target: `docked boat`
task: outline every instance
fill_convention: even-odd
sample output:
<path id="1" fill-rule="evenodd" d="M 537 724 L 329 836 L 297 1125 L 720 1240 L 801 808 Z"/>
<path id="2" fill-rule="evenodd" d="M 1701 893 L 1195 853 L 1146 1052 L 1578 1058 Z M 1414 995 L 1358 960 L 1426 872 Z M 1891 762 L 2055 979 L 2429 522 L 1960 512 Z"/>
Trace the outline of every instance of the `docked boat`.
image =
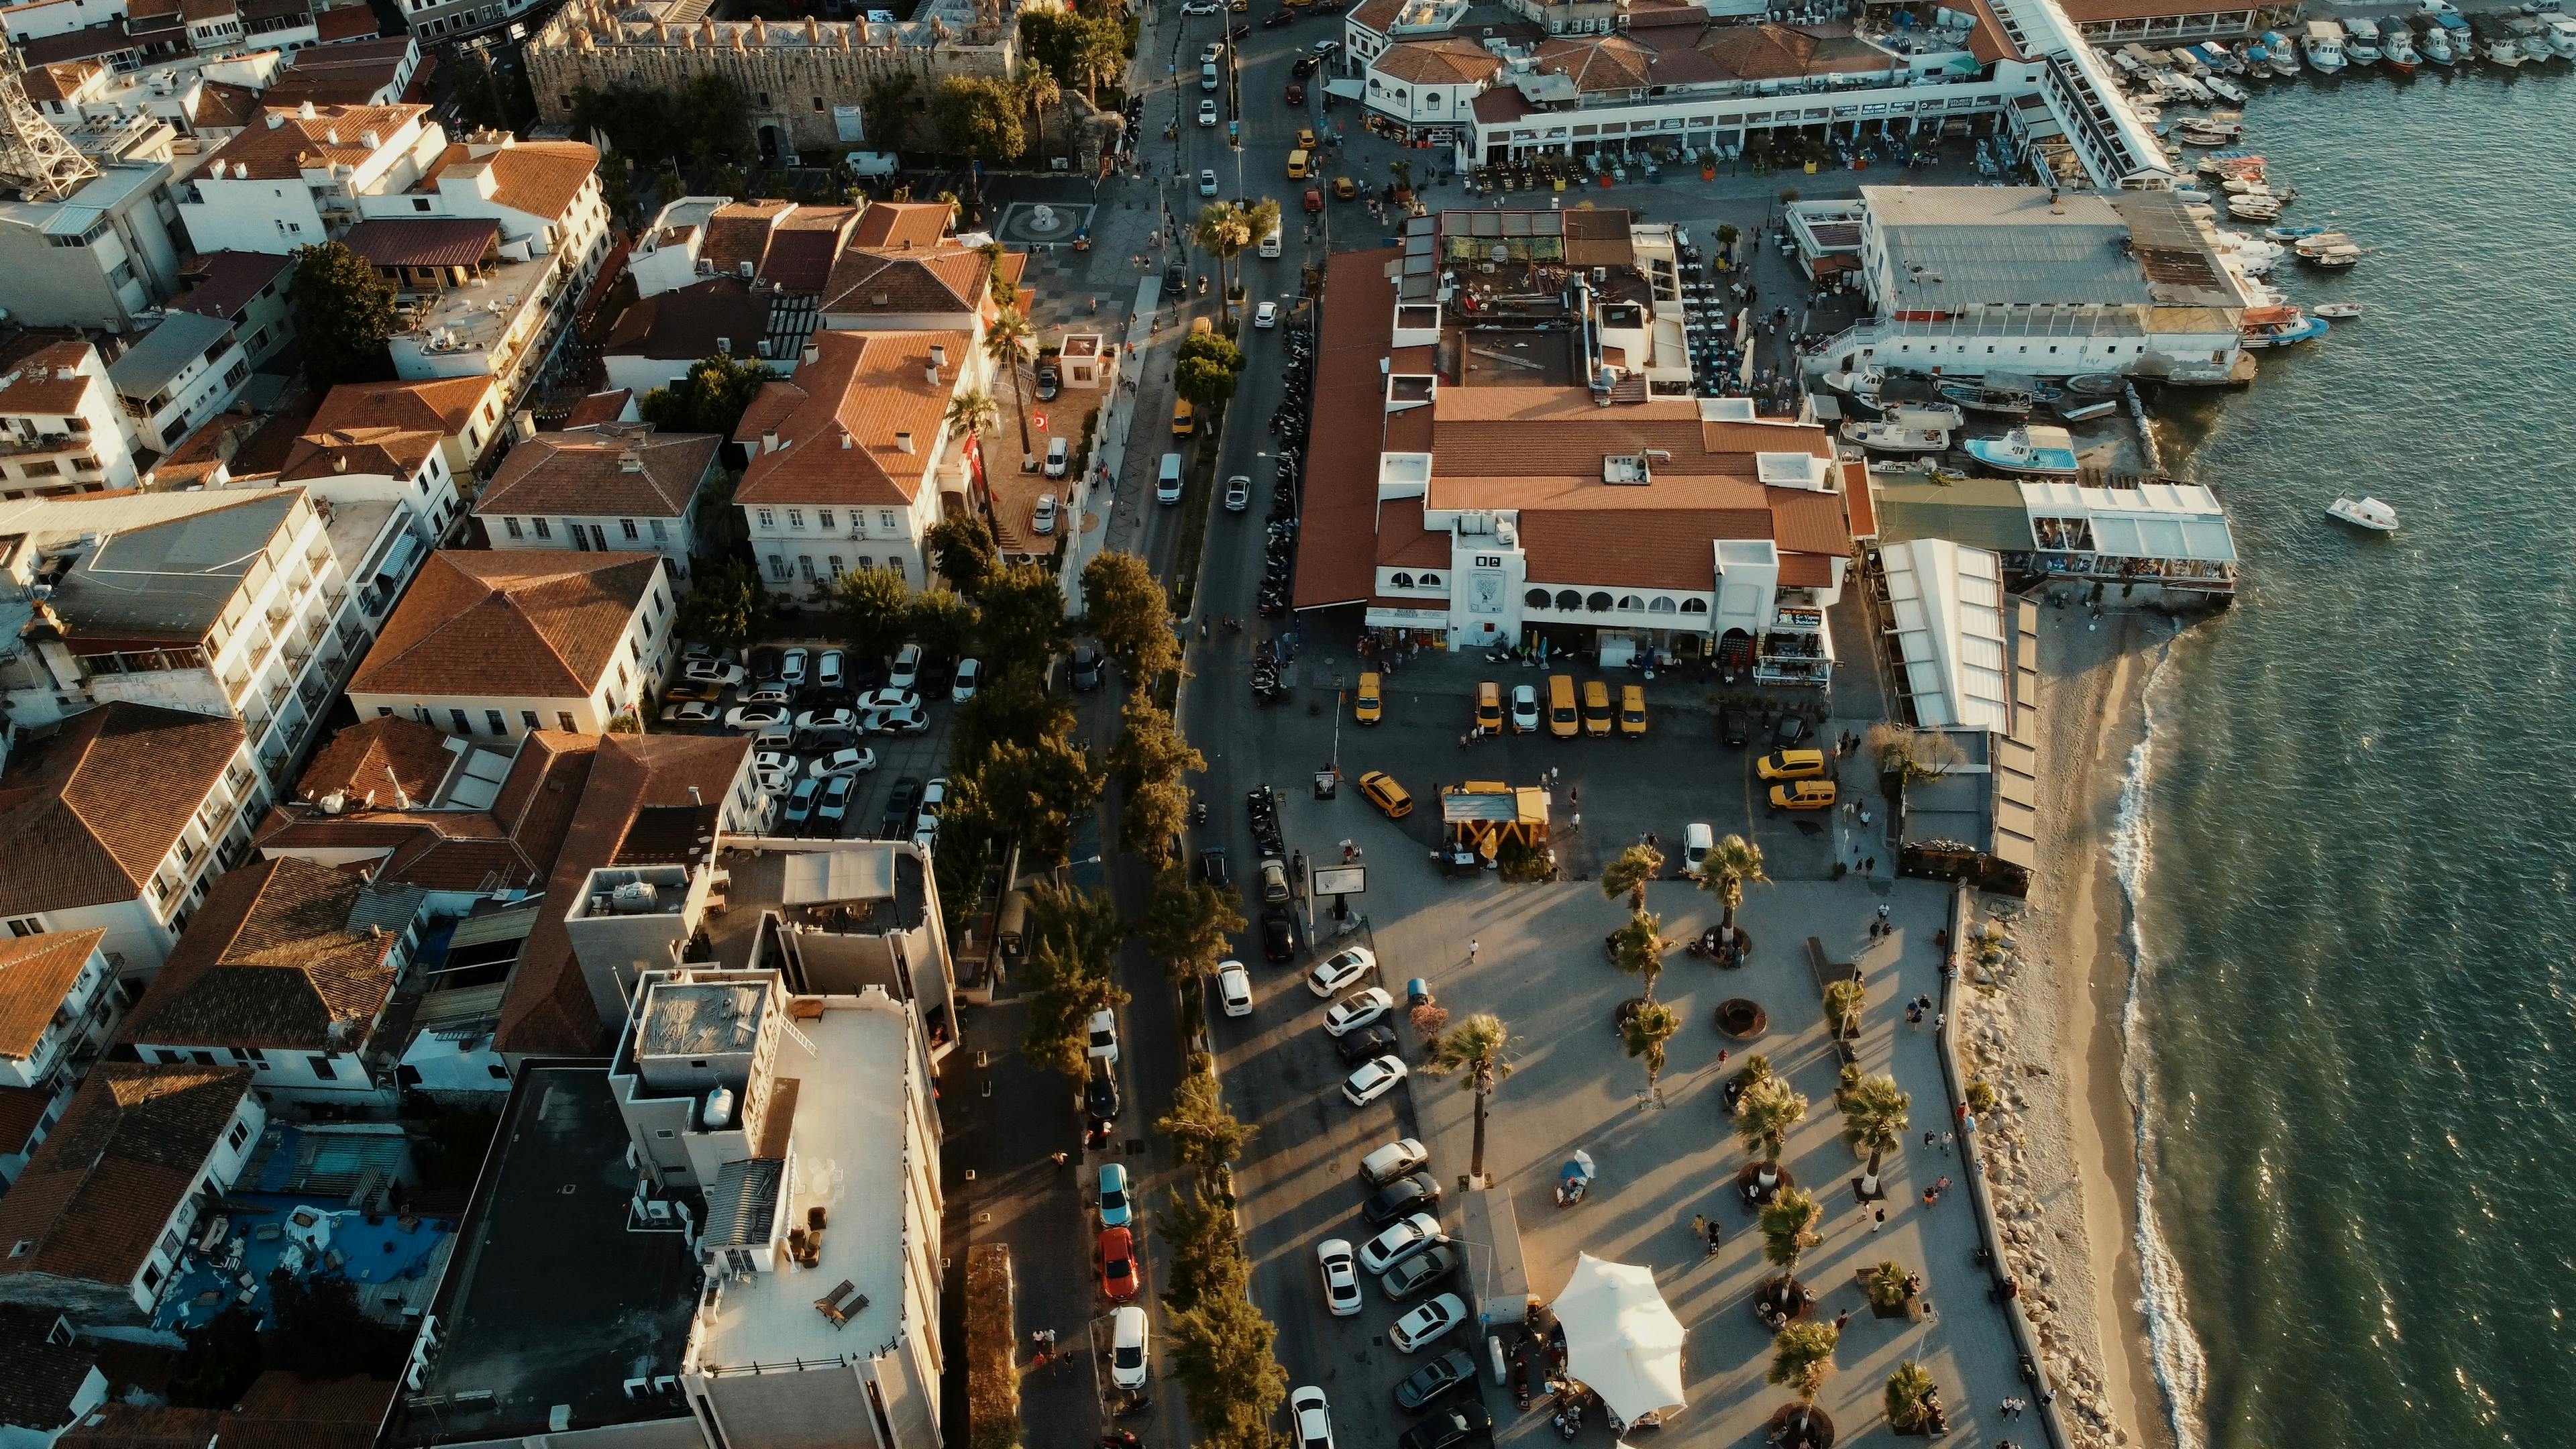
<path id="1" fill-rule="evenodd" d="M 1928 454 L 1946 451 L 1950 447 L 1951 431 L 1961 420 L 1956 408 L 1932 409 L 1894 408 L 1885 419 L 1873 422 L 1847 422 L 1842 425 L 1841 436 L 1871 451 L 1902 454 Z"/>
<path id="2" fill-rule="evenodd" d="M 2392 21 L 2383 34 L 2382 65 L 2401 74 L 2411 74 L 2418 68 L 2419 56 L 2413 41 L 2412 30 L 2401 21 Z"/>
<path id="3" fill-rule="evenodd" d="M 2345 31 L 2344 54 L 2350 64 L 2357 67 L 2375 64 L 2382 58 L 2383 50 L 2380 32 L 2376 22 L 2367 17 L 2355 16 L 2343 21 Z"/>
<path id="4" fill-rule="evenodd" d="M 1953 379 L 1939 382 L 1935 389 L 1937 397 L 1971 411 L 2019 416 L 2028 414 L 2036 402 L 2033 392 L 2025 388 L 1989 385 L 1975 380 Z"/>
<path id="5" fill-rule="evenodd" d="M 2394 508 L 2372 496 L 2356 500 L 2349 497 L 2339 497 L 2325 510 L 2330 516 L 2374 532 L 2391 533 L 2397 531 L 2398 521 Z"/>
<path id="6" fill-rule="evenodd" d="M 2071 399 L 2055 406 L 2054 411 L 2065 422 L 2080 422 L 2108 415 L 2120 409 L 2120 400 L 2113 398 L 2095 398 L 2079 401 Z"/>
<path id="7" fill-rule="evenodd" d="M 2537 20 L 2527 16 L 2508 16 L 2505 21 L 2506 27 L 2515 35 L 2525 62 L 2544 62 L 2557 58 L 2544 29 Z"/>
<path id="8" fill-rule="evenodd" d="M 1962 447 L 1977 462 L 2001 472 L 2058 477 L 2074 477 L 2078 467 L 2071 437 L 2064 428 L 2048 425 L 2029 425 L 2015 428 L 2000 439 L 1969 439 Z"/>
<path id="9" fill-rule="evenodd" d="M 2303 254 L 2303 260 L 2321 269 L 2330 270 L 2348 270 L 2358 265 L 2363 250 L 2354 244 L 2344 243 L 2322 249 L 2314 254 Z"/>
<path id="10" fill-rule="evenodd" d="M 2519 67 L 2525 59 L 2518 36 L 2501 21 L 2482 13 L 2471 21 L 2471 33 L 2476 38 L 2478 56 L 2489 64 L 2509 68 Z"/>
<path id="11" fill-rule="evenodd" d="M 2277 242 L 2288 243 L 2323 234 L 2326 228 L 2316 225 L 2285 225 L 2266 228 L 2263 234 L 2267 239 Z"/>
<path id="12" fill-rule="evenodd" d="M 2278 197 L 2265 193 L 2258 192 L 2230 196 L 2226 199 L 2229 217 L 2236 221 L 2267 222 L 2277 220 L 2282 213 L 2282 202 Z"/>
<path id="13" fill-rule="evenodd" d="M 2076 396 L 2088 398 L 2118 397 L 2126 385 L 2126 379 L 2120 374 L 2111 372 L 2072 375 L 2066 379 L 2064 385 L 2067 392 Z"/>
<path id="14" fill-rule="evenodd" d="M 2447 30 L 2436 23 L 2424 28 L 2416 44 L 2423 60 L 2446 67 L 2456 63 L 2457 54 L 2453 47 Z"/>
<path id="15" fill-rule="evenodd" d="M 2576 60 L 2576 18 L 2561 14 L 2545 18 L 2545 31 L 2554 54 L 2557 58 Z"/>
<path id="16" fill-rule="evenodd" d="M 2241 329 L 2241 343 L 2247 350 L 2288 346 L 2315 340 L 2330 332 L 2330 324 L 2321 319 L 2307 316 L 2295 307 L 2272 305 L 2247 309 Z"/>
<path id="17" fill-rule="evenodd" d="M 2207 147 L 2227 145 L 2236 136 L 2225 128 L 2198 118 L 2192 118 L 2176 123 L 2171 132 L 2172 137 L 2187 145 Z"/>
<path id="18" fill-rule="evenodd" d="M 2322 76 L 2336 76 L 2346 67 L 2343 27 L 2333 20 L 2309 21 L 2306 26 L 2304 53 L 2307 65 Z"/>
<path id="19" fill-rule="evenodd" d="M 2294 78 L 2299 71 L 2299 58 L 2293 42 L 2289 37 L 2276 30 L 2268 30 L 2261 36 L 2261 44 L 2268 53 L 2271 73 L 2276 78 Z"/>
<path id="20" fill-rule="evenodd" d="M 2315 316 L 2332 320 L 2350 320 L 2362 317 L 2364 310 L 2363 304 L 2357 302 L 2339 301 L 2320 304 L 2308 309 Z"/>
<path id="21" fill-rule="evenodd" d="M 2212 76 L 2203 83 L 2214 96 L 2233 105 L 2244 105 L 2249 98 L 2249 94 L 2243 87 L 2224 77 Z"/>
<path id="22" fill-rule="evenodd" d="M 2354 244 L 2348 234 L 2337 231 L 2315 233 L 2297 240 L 2293 245 L 2293 250 L 2303 260 L 2312 260 L 2331 248 Z"/>

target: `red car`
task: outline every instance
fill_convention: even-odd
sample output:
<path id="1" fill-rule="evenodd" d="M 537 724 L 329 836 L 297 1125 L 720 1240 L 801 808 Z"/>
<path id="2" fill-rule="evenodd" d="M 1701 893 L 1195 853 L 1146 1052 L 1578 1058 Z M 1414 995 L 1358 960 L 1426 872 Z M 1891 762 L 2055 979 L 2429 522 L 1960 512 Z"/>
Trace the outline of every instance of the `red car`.
<path id="1" fill-rule="evenodd" d="M 1103 1291 L 1112 1301 L 1123 1301 L 1134 1296 L 1139 1287 L 1133 1237 L 1130 1228 L 1121 1226 L 1104 1229 L 1098 1239 Z"/>

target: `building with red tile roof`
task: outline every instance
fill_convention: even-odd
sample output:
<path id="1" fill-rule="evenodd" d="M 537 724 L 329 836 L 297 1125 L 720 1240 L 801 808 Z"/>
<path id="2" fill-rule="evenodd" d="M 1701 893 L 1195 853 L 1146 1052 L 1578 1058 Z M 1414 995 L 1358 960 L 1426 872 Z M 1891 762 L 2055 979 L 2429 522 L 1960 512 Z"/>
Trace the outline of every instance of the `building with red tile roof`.
<path id="1" fill-rule="evenodd" d="M 514 446 L 477 499 L 473 509 L 494 549 L 573 549 L 605 540 L 622 547 L 662 553 L 675 582 L 685 587 L 695 550 L 699 498 L 718 474 L 722 437 L 714 434 L 663 433 L 647 422 L 608 422 L 573 430 L 541 432 Z M 536 536 L 538 518 L 552 519 L 551 539 Z"/>

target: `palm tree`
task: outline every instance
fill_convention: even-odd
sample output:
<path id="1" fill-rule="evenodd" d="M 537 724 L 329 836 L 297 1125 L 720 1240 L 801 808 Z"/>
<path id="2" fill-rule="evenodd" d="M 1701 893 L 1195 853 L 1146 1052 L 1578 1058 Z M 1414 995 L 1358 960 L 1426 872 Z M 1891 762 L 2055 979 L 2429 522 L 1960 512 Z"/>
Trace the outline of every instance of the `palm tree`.
<path id="1" fill-rule="evenodd" d="M 1807 1118 L 1808 1100 L 1777 1076 L 1767 1076 L 1748 1085 L 1738 1100 L 1734 1115 L 1739 1138 L 1747 1149 L 1763 1153 L 1762 1184 L 1767 1187 L 1778 1180 L 1778 1164 L 1788 1133 Z"/>
<path id="2" fill-rule="evenodd" d="M 1733 944 L 1735 919 L 1746 883 L 1768 883 L 1762 850 L 1739 835 L 1730 834 L 1719 841 L 1703 862 L 1702 888 L 1718 897 L 1722 903 L 1721 939 L 1728 945 Z"/>
<path id="3" fill-rule="evenodd" d="M 1857 976 L 1836 980 L 1826 988 L 1823 997 L 1823 1011 L 1829 1030 L 1837 1039 L 1849 1037 L 1856 1033 L 1866 997 L 1865 983 Z"/>
<path id="4" fill-rule="evenodd" d="M 1493 1090 L 1512 1073 L 1513 1065 L 1509 1058 L 1510 1036 L 1504 1023 L 1491 1013 L 1477 1013 L 1469 1015 L 1440 1036 L 1425 1071 L 1433 1076 L 1465 1072 L 1464 1085 L 1475 1094 L 1475 1106 L 1471 1172 L 1480 1182 L 1483 1178 L 1488 1103 Z"/>
<path id="5" fill-rule="evenodd" d="M 1043 155 L 1043 115 L 1047 107 L 1059 104 L 1062 98 L 1061 86 L 1043 60 L 1032 59 L 1024 64 L 1017 81 L 1020 96 L 1031 109 L 1033 121 L 1034 154 Z"/>
<path id="6" fill-rule="evenodd" d="M 1885 1381 L 1885 1408 L 1891 1428 L 1907 1431 L 1919 1428 L 1927 1416 L 1928 1400 L 1938 1390 L 1934 1379 L 1918 1362 L 1903 1360 Z"/>
<path id="7" fill-rule="evenodd" d="M 1075 41 L 1075 48 L 1069 59 L 1074 74 L 1084 85 L 1087 99 L 1097 105 L 1099 84 L 1116 79 L 1124 72 L 1127 63 L 1122 27 L 1104 17 L 1095 17 L 1082 27 Z"/>
<path id="8" fill-rule="evenodd" d="M 1253 239 L 1245 210 L 1232 202 L 1220 200 L 1203 207 L 1191 233 L 1194 243 L 1215 258 L 1218 265 L 1221 296 L 1221 315 L 1232 330 L 1230 264 Z"/>
<path id="9" fill-rule="evenodd" d="M 1004 306 L 986 327 L 983 342 L 983 350 L 995 369 L 1009 373 L 1015 403 L 1024 463 L 1033 456 L 1028 432 L 1026 396 L 1018 381 L 1018 368 L 1035 336 L 1034 327 L 1016 306 Z"/>
<path id="10" fill-rule="evenodd" d="M 1833 1355 L 1839 1341 L 1839 1331 L 1829 1322 L 1797 1322 L 1784 1327 L 1775 1338 L 1774 1358 L 1765 1379 L 1771 1384 L 1791 1389 L 1803 1404 L 1811 1405 L 1834 1370 Z"/>
<path id="11" fill-rule="evenodd" d="M 1256 239 L 1265 237 L 1280 226 L 1282 212 L 1280 204 L 1275 198 L 1263 197 L 1242 209 L 1248 238 Z M 1239 262 L 1236 269 L 1238 287 L 1242 286 Z"/>
<path id="12" fill-rule="evenodd" d="M 1640 910 L 1612 938 L 1613 952 L 1620 970 L 1641 978 L 1644 997 L 1650 1002 L 1668 944 L 1660 936 L 1660 916 Z"/>
<path id="13" fill-rule="evenodd" d="M 1891 1259 L 1882 1261 L 1868 1271 L 1865 1282 L 1867 1295 L 1873 1304 L 1892 1309 L 1904 1303 L 1915 1291 L 1912 1274 L 1900 1263 Z"/>
<path id="14" fill-rule="evenodd" d="M 945 414 L 945 420 L 952 432 L 959 435 L 977 435 L 993 426 L 998 416 L 998 405 L 989 393 L 979 389 L 971 389 L 954 396 Z"/>
<path id="15" fill-rule="evenodd" d="M 1646 883 L 1659 878 L 1664 862 L 1662 854 L 1652 845 L 1641 843 L 1628 847 L 1602 871 L 1599 883 L 1604 898 L 1614 900 L 1624 894 L 1628 896 L 1632 912 L 1643 912 Z"/>
<path id="16" fill-rule="evenodd" d="M 1622 1026 L 1622 1038 L 1628 1057 L 1644 1060 L 1648 1075 L 1648 1089 L 1651 1094 L 1666 1063 L 1666 1045 L 1682 1026 L 1679 1013 L 1669 1005 L 1648 999 L 1628 1013 Z"/>
<path id="17" fill-rule="evenodd" d="M 1758 1220 L 1759 1230 L 1764 1237 L 1766 1260 L 1785 1270 L 1793 1270 L 1805 1251 L 1822 1240 L 1811 1230 L 1822 1211 L 1813 1198 L 1801 1189 L 1793 1187 L 1781 1192 L 1761 1210 Z"/>
<path id="18" fill-rule="evenodd" d="M 1899 1148 L 1910 1125 L 1910 1095 L 1901 1089 L 1891 1075 L 1881 1074 L 1860 1079 L 1837 1096 L 1844 1122 L 1843 1135 L 1849 1145 L 1867 1158 L 1861 1185 L 1864 1196 L 1877 1193 L 1883 1153 Z"/>

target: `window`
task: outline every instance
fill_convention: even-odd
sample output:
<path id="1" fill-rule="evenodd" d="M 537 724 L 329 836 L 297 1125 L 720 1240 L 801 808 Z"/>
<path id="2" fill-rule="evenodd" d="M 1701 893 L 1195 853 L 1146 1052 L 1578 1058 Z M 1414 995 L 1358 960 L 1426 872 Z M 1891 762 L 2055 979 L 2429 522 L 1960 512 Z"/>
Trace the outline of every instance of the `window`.
<path id="1" fill-rule="evenodd" d="M 844 575 L 843 559 L 839 554 L 828 555 L 827 561 L 831 578 L 837 583 Z"/>
<path id="2" fill-rule="evenodd" d="M 512 538 L 519 538 L 519 520 L 512 518 L 503 518 L 501 522 L 501 527 L 507 530 Z"/>
<path id="3" fill-rule="evenodd" d="M 1420 586 L 1426 588 L 1436 588 L 1442 586 L 1442 581 L 1439 575 L 1427 572 L 1420 575 L 1418 581 Z"/>
<path id="4" fill-rule="evenodd" d="M 455 732 L 461 734 L 471 734 L 471 726 L 466 712 L 460 708 L 451 708 L 449 712 L 455 727 Z"/>
<path id="5" fill-rule="evenodd" d="M 317 1080 L 336 1080 L 336 1067 L 332 1057 L 326 1054 L 307 1057 L 309 1069 Z"/>
<path id="6" fill-rule="evenodd" d="M 43 929 L 39 917 L 27 916 L 9 920 L 6 924 L 9 934 L 13 937 L 27 937 L 43 934 Z"/>
<path id="7" fill-rule="evenodd" d="M 508 1076 L 506 1068 L 499 1064 L 487 1064 L 487 1072 L 492 1078 L 500 1080 L 507 1080 Z"/>
<path id="8" fill-rule="evenodd" d="M 786 511 L 788 526 L 792 529 L 803 529 L 805 525 L 802 509 L 791 508 Z"/>
<path id="9" fill-rule="evenodd" d="M 147 1267 L 141 1276 L 141 1281 L 147 1293 L 157 1288 L 164 1275 L 163 1269 L 156 1264 Z"/>
<path id="10" fill-rule="evenodd" d="M 812 109 L 819 113 L 827 109 L 824 98 L 816 95 L 812 100 Z"/>
<path id="11" fill-rule="evenodd" d="M 206 1050 L 200 1050 L 189 1053 L 197 1065 L 214 1066 L 219 1064 L 213 1052 Z"/>
<path id="12" fill-rule="evenodd" d="M 658 545 L 666 542 L 666 526 L 664 521 L 660 519 L 653 519 L 649 524 L 652 541 Z"/>
<path id="13" fill-rule="evenodd" d="M 774 527 L 774 515 L 772 510 L 766 508 L 756 509 L 756 519 L 758 526 L 765 529 Z"/>
<path id="14" fill-rule="evenodd" d="M 1390 576 L 1390 586 L 1395 588 L 1410 589 L 1416 586 L 1414 578 L 1411 574 L 1404 572 L 1397 572 Z"/>
<path id="15" fill-rule="evenodd" d="M 575 732 L 575 724 L 572 714 L 567 711 L 558 711 L 556 717 L 559 729 L 565 732 Z"/>
<path id="16" fill-rule="evenodd" d="M 239 1150 L 250 1135 L 248 1123 L 236 1120 L 227 1134 L 227 1142 L 235 1150 Z"/>
<path id="17" fill-rule="evenodd" d="M 767 556 L 771 579 L 779 581 L 785 581 L 789 576 L 783 557 L 774 553 Z"/>
<path id="18" fill-rule="evenodd" d="M 825 508 L 816 508 L 814 512 L 814 521 L 826 528 L 832 527 L 832 510 Z"/>
<path id="19" fill-rule="evenodd" d="M 523 709 L 520 713 L 524 727 L 531 732 L 541 728 L 538 717 L 534 711 Z"/>
<path id="20" fill-rule="evenodd" d="M 879 514 L 879 523 L 881 527 L 890 530 L 896 527 L 894 512 L 890 510 L 880 509 Z"/>
<path id="21" fill-rule="evenodd" d="M 535 517 L 531 521 L 536 537 L 541 540 L 550 539 L 551 532 L 548 520 L 543 517 Z"/>
<path id="22" fill-rule="evenodd" d="M 633 541 L 639 539 L 639 531 L 634 519 L 620 519 L 623 538 L 628 541 Z"/>
<path id="23" fill-rule="evenodd" d="M 809 583 L 815 581 L 817 576 L 812 556 L 799 556 L 798 562 L 801 576 L 803 580 Z"/>

